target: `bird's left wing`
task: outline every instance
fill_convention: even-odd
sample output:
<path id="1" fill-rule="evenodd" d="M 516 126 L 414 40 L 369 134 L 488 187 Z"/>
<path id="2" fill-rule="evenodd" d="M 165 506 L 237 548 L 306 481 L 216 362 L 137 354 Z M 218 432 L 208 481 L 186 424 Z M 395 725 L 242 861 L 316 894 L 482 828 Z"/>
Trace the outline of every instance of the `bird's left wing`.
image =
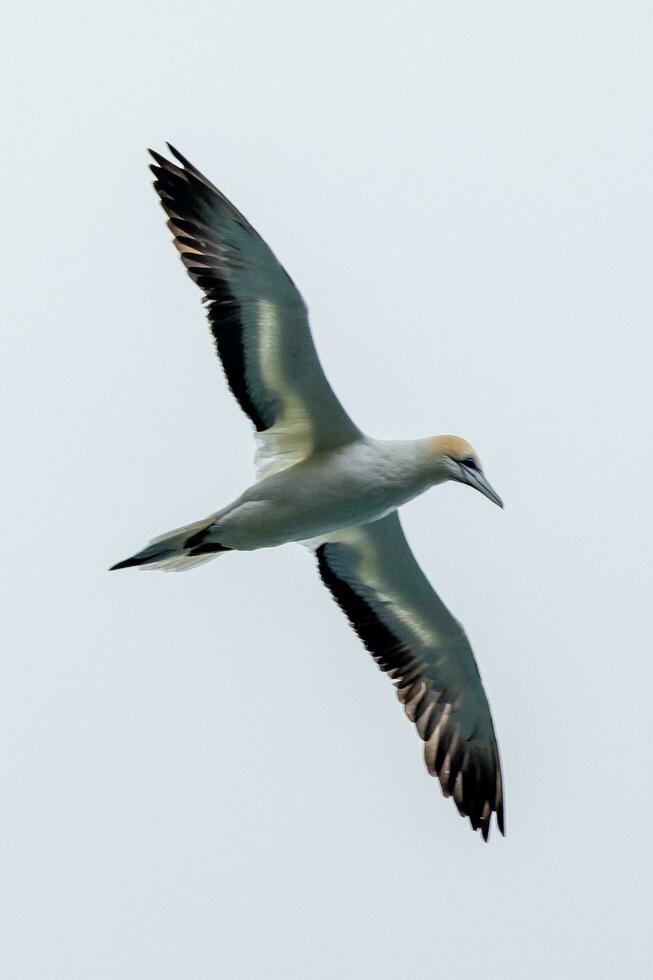
<path id="1" fill-rule="evenodd" d="M 256 459 L 260 475 L 266 475 L 292 464 L 321 449 L 334 448 L 360 437 L 360 432 L 342 408 L 321 367 L 310 330 L 307 310 L 301 295 L 266 243 L 227 198 L 173 147 L 169 147 L 180 167 L 151 150 L 156 163 L 153 167 L 156 188 L 182 260 L 194 282 L 203 290 L 209 321 L 228 383 L 239 404 L 256 426 L 259 448 Z"/>
<path id="2" fill-rule="evenodd" d="M 400 699 L 424 742 L 425 761 L 430 774 L 438 777 L 445 796 L 452 795 L 459 811 L 487 841 L 493 812 L 500 830 L 504 832 L 502 780 L 499 753 L 490 711 L 473 653 L 462 627 L 443 604 L 420 569 L 403 534 L 397 512 L 380 520 L 333 533 L 316 550 L 320 575 L 378 665 L 393 679 Z"/>

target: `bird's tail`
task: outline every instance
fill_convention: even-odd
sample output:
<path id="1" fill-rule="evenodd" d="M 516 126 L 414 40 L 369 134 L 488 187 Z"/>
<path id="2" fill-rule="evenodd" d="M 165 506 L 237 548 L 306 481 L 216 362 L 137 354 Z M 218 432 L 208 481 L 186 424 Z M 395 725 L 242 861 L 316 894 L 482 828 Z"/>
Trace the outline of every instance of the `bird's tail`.
<path id="1" fill-rule="evenodd" d="M 136 566 L 146 569 L 162 569 L 166 571 L 183 571 L 209 560 L 230 549 L 212 540 L 207 540 L 209 530 L 214 522 L 214 515 L 201 521 L 193 523 L 169 532 L 154 539 L 142 550 L 134 555 L 112 566 L 110 570 L 115 570 Z"/>

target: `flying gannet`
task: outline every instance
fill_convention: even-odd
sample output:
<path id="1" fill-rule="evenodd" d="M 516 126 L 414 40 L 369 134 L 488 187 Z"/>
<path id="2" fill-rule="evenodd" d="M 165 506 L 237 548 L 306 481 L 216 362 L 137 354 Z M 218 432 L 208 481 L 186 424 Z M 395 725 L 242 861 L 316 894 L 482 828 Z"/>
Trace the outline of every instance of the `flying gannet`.
<path id="1" fill-rule="evenodd" d="M 135 566 L 180 571 L 235 549 L 247 551 L 298 541 L 311 547 L 316 555 L 320 576 L 379 667 L 393 679 L 399 699 L 422 739 L 428 773 L 438 777 L 445 796 L 452 796 L 459 811 L 487 841 L 493 812 L 502 834 L 504 830 L 502 780 L 499 753 L 488 703 L 466 633 L 439 598 L 418 565 L 402 531 L 397 508 L 431 487 L 449 479 L 475 488 L 501 507 L 501 501 L 486 479 L 474 449 L 463 439 L 448 435 L 416 440 L 378 440 L 362 433 L 343 409 L 323 372 L 310 331 L 307 308 L 292 280 L 247 220 L 214 185 L 168 143 L 180 167 L 153 151 L 155 186 L 184 266 L 202 291 L 208 319 L 229 387 L 257 430 L 257 481 L 232 503 L 204 519 L 157 538 L 139 553 L 114 565 L 113 569 Z"/>

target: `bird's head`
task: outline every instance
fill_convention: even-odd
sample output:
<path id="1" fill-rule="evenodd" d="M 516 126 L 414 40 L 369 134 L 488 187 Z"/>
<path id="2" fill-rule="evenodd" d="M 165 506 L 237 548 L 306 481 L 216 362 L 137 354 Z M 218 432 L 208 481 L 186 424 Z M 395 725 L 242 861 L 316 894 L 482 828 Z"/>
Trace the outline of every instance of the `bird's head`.
<path id="1" fill-rule="evenodd" d="M 448 435 L 443 435 L 426 440 L 429 463 L 437 482 L 452 480 L 467 484 L 483 493 L 486 497 L 499 506 L 504 507 L 501 499 L 491 486 L 484 474 L 478 457 L 472 446 L 465 440 L 459 437 Z"/>

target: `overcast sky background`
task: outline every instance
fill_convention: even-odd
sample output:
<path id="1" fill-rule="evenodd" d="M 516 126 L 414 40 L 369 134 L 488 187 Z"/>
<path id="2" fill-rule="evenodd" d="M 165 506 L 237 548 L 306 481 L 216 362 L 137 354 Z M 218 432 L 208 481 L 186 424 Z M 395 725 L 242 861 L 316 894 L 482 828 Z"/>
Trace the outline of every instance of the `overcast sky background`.
<path id="1" fill-rule="evenodd" d="M 11 980 L 168 980 L 328 978 L 644 978 L 650 969 L 651 781 L 651 408 L 653 7 L 645 2 L 259 2 L 6 4 L 3 16 L 3 347 L 0 401 L 4 427 L 3 653 L 0 689 L 0 961 Z M 250 424 L 226 390 L 194 284 L 183 274 L 150 184 L 144 147 L 172 141 L 235 201 L 274 249 L 306 296 L 325 369 L 352 416 L 371 434 L 404 438 L 452 431 L 470 439 L 507 506 L 504 512 L 459 485 L 437 488 L 404 509 L 406 532 L 423 567 L 470 635 L 493 710 L 505 771 L 508 837 L 483 844 L 425 773 L 420 744 L 393 693 L 319 581 L 311 556 L 299 547 L 229 557 L 182 576 L 105 571 L 157 534 L 212 512 L 252 481 Z"/>

